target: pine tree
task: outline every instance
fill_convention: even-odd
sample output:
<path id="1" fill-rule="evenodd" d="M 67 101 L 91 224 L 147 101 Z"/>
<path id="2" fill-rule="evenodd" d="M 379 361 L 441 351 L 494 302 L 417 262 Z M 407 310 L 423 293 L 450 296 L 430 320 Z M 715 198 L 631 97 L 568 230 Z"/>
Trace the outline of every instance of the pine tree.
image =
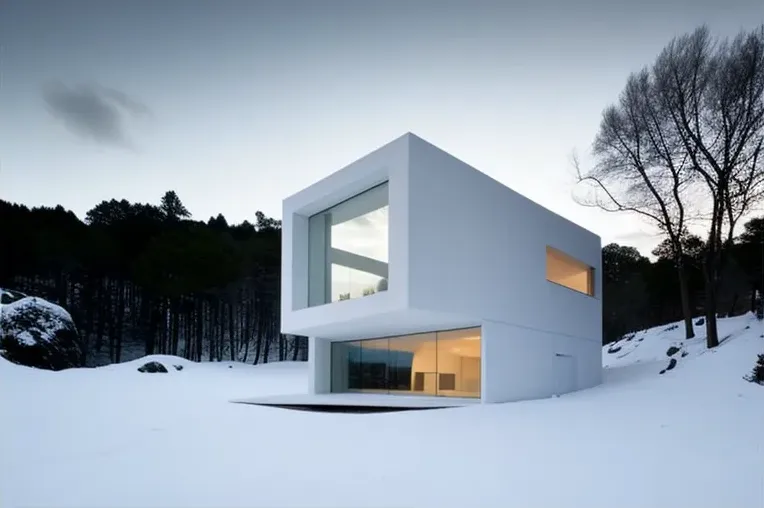
<path id="1" fill-rule="evenodd" d="M 168 220 L 176 221 L 182 218 L 187 218 L 191 216 L 190 212 L 186 208 L 182 203 L 176 192 L 172 190 L 165 193 L 161 200 L 160 207 Z"/>

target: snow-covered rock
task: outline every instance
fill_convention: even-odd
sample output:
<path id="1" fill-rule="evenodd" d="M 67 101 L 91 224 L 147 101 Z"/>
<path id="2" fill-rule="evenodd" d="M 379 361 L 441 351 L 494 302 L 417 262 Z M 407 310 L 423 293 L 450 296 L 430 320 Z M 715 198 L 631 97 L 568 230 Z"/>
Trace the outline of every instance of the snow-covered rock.
<path id="1" fill-rule="evenodd" d="M 71 316 L 65 309 L 42 298 L 27 296 L 14 291 L 0 290 L 0 348 L 0 354 L 11 362 L 26 366 L 52 370 L 58 370 L 81 366 L 82 357 L 78 333 Z"/>
<path id="2" fill-rule="evenodd" d="M 17 291 L 13 291 L 1 288 L 0 289 L 0 305 L 5 304 L 9 304 L 16 301 L 28 296 L 25 294 Z"/>
<path id="3" fill-rule="evenodd" d="M 161 363 L 155 361 L 151 361 L 146 363 L 142 366 L 138 368 L 138 372 L 145 373 L 168 373 L 167 368 Z"/>

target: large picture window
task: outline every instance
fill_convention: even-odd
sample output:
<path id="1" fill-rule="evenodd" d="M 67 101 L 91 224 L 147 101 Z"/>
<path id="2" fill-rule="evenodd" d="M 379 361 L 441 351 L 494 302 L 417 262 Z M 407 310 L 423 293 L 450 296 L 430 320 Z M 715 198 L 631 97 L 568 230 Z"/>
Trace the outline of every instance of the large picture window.
<path id="1" fill-rule="evenodd" d="M 551 247 L 547 247 L 546 252 L 546 277 L 548 281 L 558 284 L 590 296 L 594 296 L 594 268 L 558 250 Z"/>
<path id="2" fill-rule="evenodd" d="M 331 346 L 331 392 L 356 392 L 457 397 L 480 397 L 481 391 L 480 387 L 481 365 L 480 328 L 454 330 L 386 338 L 344 342 L 333 342 Z"/>
<path id="3" fill-rule="evenodd" d="M 388 184 L 384 183 L 311 217 L 309 221 L 309 305 L 312 306 L 370 295 L 388 289 L 388 209 Z"/>

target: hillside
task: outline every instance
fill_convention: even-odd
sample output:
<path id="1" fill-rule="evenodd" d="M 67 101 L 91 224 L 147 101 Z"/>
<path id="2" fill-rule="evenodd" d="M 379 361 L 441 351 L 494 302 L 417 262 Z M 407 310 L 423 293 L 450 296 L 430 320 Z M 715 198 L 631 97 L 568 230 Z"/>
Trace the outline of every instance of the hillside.
<path id="1" fill-rule="evenodd" d="M 343 507 L 390 506 L 442 507 L 493 506 L 612 508 L 686 506 L 715 508 L 760 506 L 764 501 L 763 450 L 764 388 L 742 380 L 764 348 L 764 326 L 749 315 L 719 321 L 725 341 L 713 352 L 703 349 L 703 326 L 697 326 L 698 339 L 681 341 L 681 329 L 664 326 L 641 332 L 603 349 L 605 383 L 597 388 L 540 401 L 440 410 L 366 415 L 311 413 L 228 403 L 231 398 L 305 391 L 307 366 L 298 362 L 253 366 L 236 363 L 195 363 L 173 357 L 157 356 L 106 367 L 51 372 L 21 367 L 0 360 L 0 404 L 5 438 L 0 441 L 0 506 L 160 507 L 183 506 L 206 507 L 304 506 Z M 167 374 L 143 374 L 136 370 L 149 360 L 167 366 Z M 659 375 L 669 362 L 668 347 L 680 345 L 675 368 Z"/>

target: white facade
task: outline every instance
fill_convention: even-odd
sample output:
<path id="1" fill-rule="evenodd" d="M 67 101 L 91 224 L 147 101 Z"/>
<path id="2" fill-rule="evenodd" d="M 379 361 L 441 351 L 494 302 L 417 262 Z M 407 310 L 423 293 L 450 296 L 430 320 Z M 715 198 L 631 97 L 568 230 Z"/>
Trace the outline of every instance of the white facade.
<path id="1" fill-rule="evenodd" d="M 464 381 L 465 389 L 485 403 L 541 398 L 595 386 L 601 382 L 601 238 L 533 202 L 414 135 L 405 135 L 283 201 L 281 326 L 284 333 L 308 336 L 312 394 L 343 390 L 337 347 L 333 342 L 391 337 L 471 328 L 479 334 L 479 380 Z M 457 384 L 475 375 L 472 359 L 460 361 L 456 376 L 445 371 L 451 354 L 445 349 L 450 340 L 444 332 L 431 356 L 440 360 L 437 367 L 415 367 L 425 364 L 424 353 L 408 346 L 396 373 L 390 368 L 383 374 L 376 359 L 363 376 L 395 378 L 399 390 L 434 395 L 459 396 Z M 392 349 L 368 341 L 361 346 L 368 358 L 392 358 Z M 344 222 L 349 218 L 377 209 L 360 222 Z M 366 232 L 373 227 L 377 236 L 366 242 Z M 384 239 L 385 255 L 379 254 L 379 246 Z M 461 345 L 448 351 L 467 351 Z"/>

